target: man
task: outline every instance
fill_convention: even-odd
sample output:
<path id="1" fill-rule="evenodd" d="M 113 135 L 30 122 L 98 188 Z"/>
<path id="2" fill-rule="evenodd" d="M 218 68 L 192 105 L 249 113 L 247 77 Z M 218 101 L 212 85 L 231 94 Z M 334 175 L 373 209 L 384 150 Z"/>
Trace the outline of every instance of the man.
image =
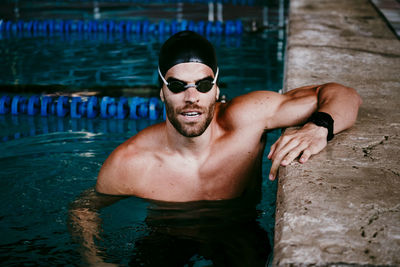
<path id="1" fill-rule="evenodd" d="M 282 95 L 268 91 L 256 91 L 236 98 L 226 103 L 217 103 L 219 89 L 216 83 L 219 71 L 213 46 L 203 37 L 193 32 L 186 31 L 178 33 L 167 40 L 161 49 L 159 61 L 159 75 L 163 82 L 160 95 L 165 104 L 167 115 L 166 121 L 147 128 L 118 147 L 105 162 L 99 174 L 96 189 L 100 193 L 114 195 L 132 195 L 144 198 L 168 201 L 186 201 L 232 199 L 241 196 L 255 185 L 255 180 L 260 174 L 262 156 L 265 143 L 263 136 L 266 131 L 306 123 L 300 130 L 287 132 L 272 147 L 268 157 L 273 161 L 269 179 L 275 179 L 279 165 L 285 166 L 301 155 L 299 161 L 303 163 L 326 146 L 327 138 L 351 126 L 356 120 L 358 108 L 361 102 L 360 97 L 353 89 L 334 83 L 299 88 Z"/>
<path id="2" fill-rule="evenodd" d="M 217 102 L 219 91 L 217 83 L 219 71 L 213 46 L 203 37 L 193 32 L 186 31 L 175 34 L 161 48 L 159 59 L 159 74 L 162 85 L 160 96 L 165 103 L 167 117 L 166 121 L 146 128 L 115 149 L 100 169 L 95 190 L 85 192 L 72 206 L 70 216 L 72 232 L 83 238 L 84 254 L 88 262 L 97 265 L 103 262 L 92 238 L 98 236 L 99 226 L 97 210 L 117 200 L 116 196 L 133 196 L 168 203 L 182 203 L 184 212 L 181 207 L 162 209 L 161 216 L 149 212 L 147 221 L 156 225 L 148 236 L 136 242 L 134 255 L 140 264 L 155 266 L 156 256 L 168 257 L 172 266 L 180 265 L 194 255 L 192 249 L 199 251 L 207 258 L 226 266 L 264 266 L 269 247 L 265 240 L 265 233 L 255 226 L 254 219 L 235 219 L 233 224 L 225 225 L 226 219 L 244 214 L 248 209 L 246 204 L 241 208 L 237 202 L 229 207 L 240 208 L 219 219 L 224 224 L 209 225 L 199 224 L 199 218 L 210 216 L 216 221 L 214 212 L 199 215 L 195 212 L 188 212 L 184 203 L 215 203 L 219 207 L 225 201 L 254 202 L 259 200 L 262 157 L 265 145 L 265 133 L 272 129 L 298 125 L 303 125 L 300 129 L 287 131 L 272 146 L 268 158 L 273 160 L 269 180 L 275 180 L 279 166 L 286 166 L 300 155 L 300 163 L 305 163 L 310 157 L 323 149 L 334 134 L 350 127 L 355 122 L 361 100 L 355 90 L 335 83 L 298 88 L 282 95 L 268 91 L 257 91 L 237 97 L 226 103 Z M 192 219 L 189 225 L 176 222 L 181 216 Z M 197 211 L 208 211 L 211 209 L 196 207 Z M 221 252 L 210 251 L 211 246 Z M 178 214 L 170 215 L 171 210 Z M 227 232 L 223 229 L 235 229 Z M 244 230 L 240 235 L 238 229 Z M 215 233 L 221 234 L 217 239 Z"/>

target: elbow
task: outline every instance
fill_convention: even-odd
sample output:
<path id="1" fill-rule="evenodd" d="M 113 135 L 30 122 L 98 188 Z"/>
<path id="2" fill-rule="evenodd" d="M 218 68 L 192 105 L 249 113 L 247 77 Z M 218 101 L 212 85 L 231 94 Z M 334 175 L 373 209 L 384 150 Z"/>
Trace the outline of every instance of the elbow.
<path id="1" fill-rule="evenodd" d="M 362 99 L 359 93 L 353 88 L 349 87 L 345 87 L 346 93 L 346 97 L 352 101 L 348 104 L 351 104 L 350 110 L 350 112 L 352 108 L 352 112 L 349 113 L 349 115 L 351 114 L 353 115 L 351 120 L 351 126 L 355 124 L 358 114 L 359 108 L 362 104 Z"/>
<path id="2" fill-rule="evenodd" d="M 361 106 L 363 102 L 361 97 L 359 93 L 353 88 L 349 88 L 347 89 L 351 91 L 349 95 L 352 97 L 354 105 L 353 103 L 353 105 L 355 109 L 355 111 L 356 117 L 358 112 L 360 106 Z"/>
<path id="3" fill-rule="evenodd" d="M 345 129 L 352 127 L 355 123 L 357 119 L 358 115 L 359 108 L 362 104 L 362 99 L 359 93 L 353 88 L 349 87 L 336 83 L 329 83 L 325 85 L 328 99 L 336 98 L 337 101 L 335 105 L 334 114 L 337 118 L 338 123 L 336 132 L 339 132 Z"/>
<path id="4" fill-rule="evenodd" d="M 353 112 L 349 113 L 349 115 L 352 114 L 352 118 L 350 120 L 350 125 L 347 127 L 352 127 L 355 123 L 357 119 L 358 115 L 359 108 L 362 104 L 362 102 L 363 102 L 361 97 L 356 90 L 352 88 L 348 88 L 350 91 L 349 96 L 353 101 L 353 106 L 352 104 L 353 110 Z"/>
<path id="5" fill-rule="evenodd" d="M 362 99 L 358 92 L 354 89 L 355 88 L 345 86 L 337 83 L 332 83 L 334 82 L 326 84 L 327 86 L 332 88 L 335 92 L 336 91 L 339 89 L 343 90 L 342 91 L 343 96 L 344 95 L 353 101 L 354 105 L 357 109 L 362 105 Z"/>
<path id="6" fill-rule="evenodd" d="M 358 92 L 354 88 L 341 85 L 347 91 L 347 95 L 353 99 L 355 104 L 355 106 L 360 107 L 362 103 L 362 99 Z"/>

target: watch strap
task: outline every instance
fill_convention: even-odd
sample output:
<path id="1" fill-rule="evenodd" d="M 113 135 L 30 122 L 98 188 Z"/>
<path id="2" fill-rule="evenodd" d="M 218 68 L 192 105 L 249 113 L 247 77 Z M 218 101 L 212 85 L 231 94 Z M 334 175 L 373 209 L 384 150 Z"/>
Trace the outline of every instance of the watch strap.
<path id="1" fill-rule="evenodd" d="M 334 121 L 331 116 L 327 113 L 323 112 L 316 112 L 311 115 L 311 116 L 307 121 L 307 122 L 311 122 L 318 126 L 324 127 L 328 129 L 327 141 L 329 141 L 334 137 L 333 130 Z"/>

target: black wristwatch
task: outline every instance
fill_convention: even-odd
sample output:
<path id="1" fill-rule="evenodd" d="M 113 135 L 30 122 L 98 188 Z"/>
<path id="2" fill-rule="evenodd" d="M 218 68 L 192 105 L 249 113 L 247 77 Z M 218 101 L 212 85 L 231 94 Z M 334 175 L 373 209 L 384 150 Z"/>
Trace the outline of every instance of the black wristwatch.
<path id="1" fill-rule="evenodd" d="M 324 127 L 328 129 L 327 141 L 330 141 L 334 136 L 333 131 L 333 127 L 334 121 L 331 116 L 327 113 L 323 112 L 316 112 L 312 114 L 312 115 L 307 121 L 307 122 L 311 122 L 318 126 Z"/>

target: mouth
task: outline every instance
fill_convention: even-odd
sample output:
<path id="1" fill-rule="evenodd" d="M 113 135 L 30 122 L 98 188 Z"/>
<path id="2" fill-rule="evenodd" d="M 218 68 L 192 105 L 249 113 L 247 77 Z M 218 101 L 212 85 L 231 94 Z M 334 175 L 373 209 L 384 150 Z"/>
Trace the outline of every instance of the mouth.
<path id="1" fill-rule="evenodd" d="M 199 110 L 184 110 L 180 112 L 180 114 L 182 117 L 184 121 L 194 123 L 192 122 L 196 122 L 200 120 L 201 120 L 202 116 L 203 113 Z"/>
<path id="2" fill-rule="evenodd" d="M 181 115 L 187 117 L 191 118 L 200 116 L 202 114 L 199 112 L 194 111 L 190 111 L 188 112 L 182 112 Z"/>

